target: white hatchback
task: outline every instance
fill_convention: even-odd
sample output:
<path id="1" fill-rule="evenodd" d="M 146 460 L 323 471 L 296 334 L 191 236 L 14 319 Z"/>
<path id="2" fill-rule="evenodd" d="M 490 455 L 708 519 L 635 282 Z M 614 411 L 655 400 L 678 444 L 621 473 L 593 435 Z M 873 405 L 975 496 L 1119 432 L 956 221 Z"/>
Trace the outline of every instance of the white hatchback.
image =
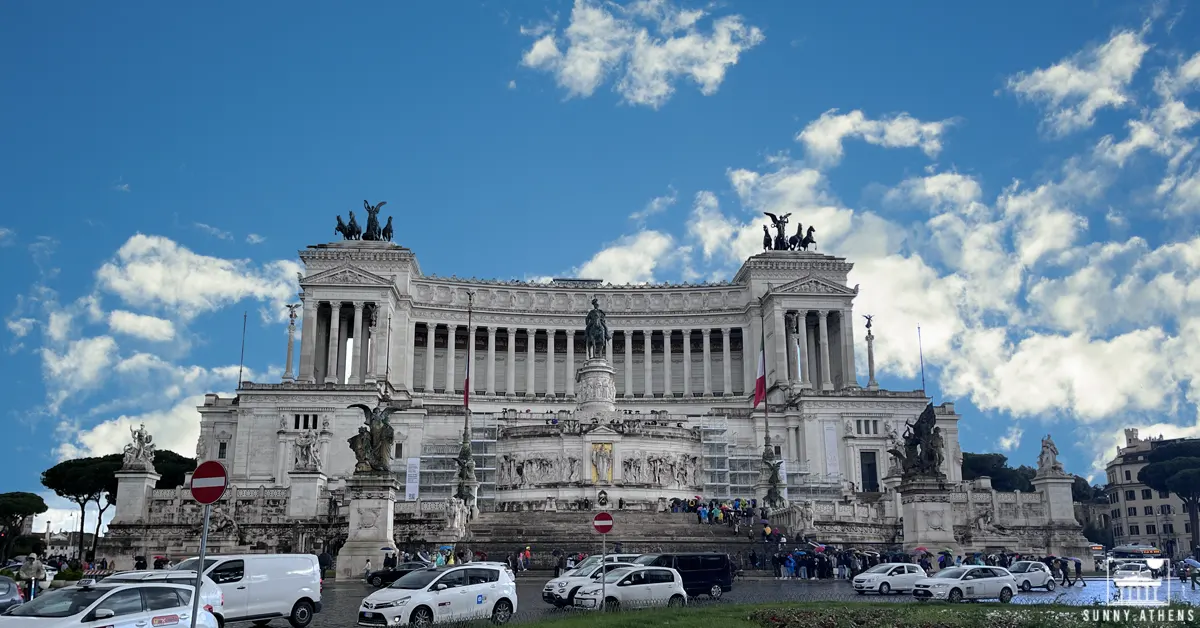
<path id="1" fill-rule="evenodd" d="M 101 581 L 105 584 L 146 582 L 144 583 L 165 582 L 194 588 L 196 575 L 195 571 L 154 570 L 120 572 L 106 577 Z M 222 591 L 219 586 L 208 577 L 204 575 L 201 590 L 201 604 L 203 608 L 213 614 L 217 620 L 219 626 L 223 626 L 225 617 Z M 81 580 L 81 586 L 86 582 Z"/>
<path id="2" fill-rule="evenodd" d="M 1048 591 L 1054 591 L 1056 587 L 1056 582 L 1048 567 L 1044 563 L 1037 561 L 1017 561 L 1008 570 L 1016 580 L 1021 591 L 1027 592 L 1034 588 L 1044 588 Z"/>
<path id="3" fill-rule="evenodd" d="M 605 563 L 602 567 L 598 562 L 593 566 L 568 572 L 564 575 L 547 582 L 543 589 L 542 596 L 543 600 L 559 608 L 573 606 L 575 596 L 581 587 L 598 582 L 602 574 L 617 569 L 637 566 L 631 563 L 621 563 L 617 562 Z"/>
<path id="4" fill-rule="evenodd" d="M 637 566 L 610 571 L 604 576 L 603 583 L 597 582 L 582 588 L 576 593 L 573 604 L 576 609 L 595 610 L 601 608 L 601 602 L 605 610 L 612 610 L 663 606 L 680 607 L 688 602 L 681 575 L 673 568 Z"/>
<path id="5" fill-rule="evenodd" d="M 516 584 L 511 572 L 505 566 L 495 563 L 467 563 L 463 565 L 410 572 L 387 587 L 374 592 L 361 603 L 357 620 L 359 626 L 377 627 L 401 625 L 428 626 L 435 623 L 467 621 L 486 618 L 499 625 L 508 622 L 516 612 L 518 607 Z"/>
<path id="6" fill-rule="evenodd" d="M 84 628 L 96 626 L 174 628 L 184 628 L 191 625 L 192 593 L 194 588 L 165 582 L 149 583 L 120 583 L 108 585 L 103 583 L 85 587 L 74 586 L 50 591 L 29 602 L 10 610 L 0 621 L 5 628 Z M 200 628 L 218 628 L 217 621 L 211 613 L 201 608 L 198 612 L 196 626 Z"/>
<path id="7" fill-rule="evenodd" d="M 1003 603 L 1009 603 L 1018 590 L 1015 578 L 1005 568 L 989 566 L 964 566 L 944 569 L 932 577 L 919 580 L 914 585 L 913 596 L 920 601 L 927 601 L 931 599 L 942 599 L 952 602 L 958 602 L 964 600 L 997 599 Z"/>
<path id="8" fill-rule="evenodd" d="M 919 565 L 906 563 L 885 563 L 874 566 L 853 578 L 852 583 L 856 593 L 876 592 L 883 596 L 893 592 L 911 591 L 918 580 L 926 578 L 927 574 Z"/>

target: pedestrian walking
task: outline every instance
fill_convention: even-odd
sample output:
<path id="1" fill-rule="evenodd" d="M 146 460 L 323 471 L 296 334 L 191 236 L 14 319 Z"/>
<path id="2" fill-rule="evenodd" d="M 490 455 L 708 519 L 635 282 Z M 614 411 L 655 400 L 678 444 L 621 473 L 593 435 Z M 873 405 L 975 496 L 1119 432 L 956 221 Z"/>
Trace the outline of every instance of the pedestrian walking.
<path id="1" fill-rule="evenodd" d="M 1086 581 L 1082 578 L 1082 565 L 1081 561 L 1077 560 L 1074 563 L 1076 581 L 1082 584 L 1080 586 L 1087 587 Z"/>

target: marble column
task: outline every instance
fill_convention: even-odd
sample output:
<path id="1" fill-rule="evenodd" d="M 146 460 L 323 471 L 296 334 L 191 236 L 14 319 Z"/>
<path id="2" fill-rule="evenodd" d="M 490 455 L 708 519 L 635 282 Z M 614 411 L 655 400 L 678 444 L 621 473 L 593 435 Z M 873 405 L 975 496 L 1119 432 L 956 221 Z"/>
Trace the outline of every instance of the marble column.
<path id="1" fill-rule="evenodd" d="M 430 393 L 434 392 L 435 380 L 434 374 L 435 370 L 435 343 L 436 323 L 432 322 L 426 322 L 427 333 L 425 363 L 426 361 L 425 374 L 425 382 L 424 389 L 426 393 Z"/>
<path id="2" fill-rule="evenodd" d="M 833 390 L 830 365 L 830 356 L 827 319 L 829 312 L 828 310 L 818 310 L 818 327 L 820 351 L 821 390 Z"/>
<path id="3" fill-rule="evenodd" d="M 632 360 L 633 344 L 633 330 L 623 330 L 624 348 L 624 398 L 631 398 L 634 396 L 633 389 L 633 364 Z"/>
<path id="4" fill-rule="evenodd" d="M 507 351 L 506 384 L 506 395 L 512 396 L 516 396 L 515 377 L 516 337 L 517 328 L 512 327 L 506 328 Z"/>
<path id="5" fill-rule="evenodd" d="M 799 380 L 799 367 L 795 353 L 795 344 L 793 330 L 794 320 L 791 312 L 785 314 L 786 341 L 785 339 L 787 350 L 787 380 L 790 382 Z"/>
<path id="6" fill-rule="evenodd" d="M 546 330 L 547 341 L 546 364 L 546 398 L 555 398 L 555 350 L 556 330 L 551 328 Z"/>
<path id="7" fill-rule="evenodd" d="M 458 391 L 455 383 L 456 339 L 456 331 L 457 325 L 453 324 L 447 324 L 447 344 L 445 366 L 445 381 L 444 392 L 448 394 Z"/>
<path id="8" fill-rule="evenodd" d="M 711 339 L 711 328 L 702 328 L 703 350 L 703 397 L 711 397 L 713 393 L 712 388 Z"/>
<path id="9" fill-rule="evenodd" d="M 363 342 L 365 334 L 363 332 L 363 316 L 364 302 L 360 301 L 353 302 L 354 320 L 352 331 L 354 346 L 349 383 L 354 384 L 359 384 L 363 381 L 362 377 L 361 356 L 367 344 Z"/>
<path id="10" fill-rule="evenodd" d="M 341 383 L 337 375 L 340 331 L 340 312 L 342 305 L 340 302 L 331 302 L 330 332 L 329 337 L 327 369 L 325 379 L 325 383 Z"/>
<path id="11" fill-rule="evenodd" d="M 723 396 L 729 397 L 733 395 L 731 352 L 731 327 L 725 327 L 720 329 L 722 334 L 723 364 Z"/>
<path id="12" fill-rule="evenodd" d="M 654 398 L 653 388 L 652 349 L 652 330 L 643 330 L 643 337 L 644 367 L 644 397 L 649 398 Z"/>
<path id="13" fill-rule="evenodd" d="M 672 384 L 672 339 L 673 331 L 669 329 L 663 330 L 664 342 L 664 398 L 669 398 L 673 397 Z"/>
<path id="14" fill-rule="evenodd" d="M 611 336 L 606 340 L 605 351 L 605 358 L 607 363 L 611 366 L 613 365 L 613 358 L 614 348 L 613 339 Z"/>
<path id="15" fill-rule="evenodd" d="M 786 451 L 786 459 L 789 461 L 797 460 L 798 456 L 795 447 L 795 441 L 794 434 L 799 428 L 795 426 L 788 426 L 786 431 L 787 439 L 785 451 Z"/>
<path id="16" fill-rule="evenodd" d="M 852 310 L 845 309 L 840 312 L 841 324 L 841 335 L 844 344 L 843 355 L 845 374 L 843 380 L 848 388 L 859 388 L 856 375 L 854 345 L 854 340 Z"/>
<path id="17" fill-rule="evenodd" d="M 536 396 L 536 375 L 535 371 L 536 349 L 536 329 L 532 328 L 526 328 L 527 340 L 526 377 L 526 384 L 525 397 L 532 397 Z"/>
<path id="18" fill-rule="evenodd" d="M 754 345 L 758 342 L 758 338 L 753 335 L 753 329 L 751 325 L 747 325 L 741 328 L 742 332 L 742 358 L 744 381 L 744 394 L 748 395 L 752 395 L 755 387 L 755 382 L 757 375 L 757 366 L 758 362 L 757 355 L 754 351 Z"/>
<path id="19" fill-rule="evenodd" d="M 807 310 L 797 311 L 796 328 L 795 336 L 799 347 L 799 362 L 801 370 L 800 375 L 802 389 L 811 389 L 813 385 L 811 373 L 808 344 Z"/>
<path id="20" fill-rule="evenodd" d="M 875 392 L 879 387 L 875 377 L 875 371 L 873 347 L 874 336 L 868 324 L 866 339 L 867 345 L 868 373 L 869 379 L 867 389 Z"/>
<path id="21" fill-rule="evenodd" d="M 317 315 L 318 302 L 312 299 L 304 299 L 301 347 L 299 375 L 298 379 L 303 382 L 315 383 L 316 361 Z"/>
<path id="22" fill-rule="evenodd" d="M 576 371 L 575 366 L 574 350 L 576 337 L 576 330 L 572 329 L 565 330 L 566 338 L 566 366 L 564 375 L 565 381 L 565 394 L 567 398 L 573 398 L 575 394 L 574 384 Z"/>
<path id="23" fill-rule="evenodd" d="M 769 313 L 767 323 L 771 325 L 768 335 L 768 349 L 766 353 L 768 380 L 767 384 L 769 389 L 775 383 L 786 385 L 790 383 L 787 354 L 789 349 L 786 340 L 786 325 L 784 317 L 785 311 L 777 304 L 772 308 L 773 312 Z M 772 381 L 770 373 L 774 371 L 774 378 Z"/>
<path id="24" fill-rule="evenodd" d="M 337 375 L 337 383 L 348 383 L 350 378 L 347 363 L 349 343 L 349 333 L 351 329 L 351 320 L 339 325 L 338 346 Z"/>
<path id="25" fill-rule="evenodd" d="M 293 368 L 294 360 L 294 338 L 296 329 L 294 315 L 294 310 L 290 314 L 289 323 L 287 329 L 286 365 L 282 380 L 285 384 L 295 381 Z"/>
<path id="26" fill-rule="evenodd" d="M 683 348 L 683 394 L 684 398 L 693 396 L 691 387 L 692 381 L 691 338 L 692 332 L 691 328 L 682 330 Z"/>
<path id="27" fill-rule="evenodd" d="M 365 335 L 367 348 L 366 353 L 365 382 L 371 384 L 377 383 L 379 379 L 377 374 L 378 366 L 378 354 L 381 350 L 381 344 L 378 339 L 379 334 L 380 310 L 376 303 L 367 322 L 368 329 Z M 410 345 L 414 347 L 414 359 L 415 357 L 415 342 Z M 413 328 L 415 335 L 415 322 Z"/>
<path id="28" fill-rule="evenodd" d="M 476 383 L 478 375 L 476 356 L 476 352 L 477 326 L 472 326 L 468 328 L 468 339 L 466 357 L 466 366 L 465 375 L 469 374 L 471 380 L 464 383 L 470 387 L 469 393 L 473 396 L 477 388 Z"/>
<path id="29" fill-rule="evenodd" d="M 496 339 L 497 329 L 494 325 L 488 327 L 488 341 L 487 364 L 488 366 L 485 393 L 487 395 L 495 395 L 496 366 Z"/>

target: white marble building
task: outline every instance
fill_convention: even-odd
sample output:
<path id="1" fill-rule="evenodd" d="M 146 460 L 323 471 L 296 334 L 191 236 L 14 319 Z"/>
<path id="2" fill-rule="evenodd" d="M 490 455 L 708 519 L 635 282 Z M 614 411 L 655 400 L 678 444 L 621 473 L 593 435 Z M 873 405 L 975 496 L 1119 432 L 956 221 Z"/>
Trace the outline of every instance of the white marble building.
<path id="1" fill-rule="evenodd" d="M 598 490 L 649 509 L 661 496 L 754 497 L 766 429 L 784 465 L 790 497 L 883 491 L 888 435 L 917 417 L 929 401 L 922 392 L 886 392 L 857 370 L 853 304 L 858 288 L 845 285 L 852 264 L 842 258 L 800 251 L 770 251 L 751 257 L 728 283 L 611 286 L 597 280 L 568 279 L 542 283 L 494 281 L 425 275 L 411 250 L 385 242 L 345 241 L 304 248 L 298 367 L 289 366 L 281 383 L 244 383 L 236 399 L 206 397 L 197 456 L 226 462 L 234 485 L 244 488 L 290 487 L 295 461 L 294 442 L 310 430 L 316 435 L 325 491 L 341 488 L 355 463 L 347 442 L 362 422 L 362 412 L 346 408 L 355 402 L 374 406 L 383 394 L 406 409 L 391 416 L 397 435 L 394 468 L 402 485 L 412 458 L 420 458 L 419 498 L 445 498 L 453 492 L 453 460 L 462 433 L 465 368 L 471 363 L 471 411 L 483 511 L 525 509 L 550 497 L 562 504 L 596 497 Z M 604 352 L 615 373 L 618 417 L 577 412 L 576 370 L 584 363 L 582 327 L 591 299 L 597 298 L 614 336 Z M 960 480 L 957 416 L 949 403 L 938 412 L 947 445 L 945 473 L 951 483 Z M 757 351 L 765 337 L 769 413 L 751 408 Z M 591 456 L 601 449 L 608 458 L 602 478 Z"/>

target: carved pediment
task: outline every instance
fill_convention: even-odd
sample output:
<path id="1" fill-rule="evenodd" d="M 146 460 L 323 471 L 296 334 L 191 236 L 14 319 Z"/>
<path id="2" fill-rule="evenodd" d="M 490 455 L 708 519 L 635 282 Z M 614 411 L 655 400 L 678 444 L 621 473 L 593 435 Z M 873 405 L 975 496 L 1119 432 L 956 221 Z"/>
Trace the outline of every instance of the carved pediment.
<path id="1" fill-rule="evenodd" d="M 858 292 L 857 285 L 853 290 L 823 277 L 813 275 L 809 275 L 783 285 L 772 291 L 776 293 L 799 294 L 826 294 L 844 296 L 855 296 Z"/>
<path id="2" fill-rule="evenodd" d="M 384 278 L 370 272 L 348 265 L 344 265 L 329 270 L 305 277 L 300 282 L 302 286 L 317 285 L 345 285 L 390 286 L 391 282 Z"/>
<path id="3" fill-rule="evenodd" d="M 619 432 L 604 424 L 602 424 L 589 431 L 589 435 L 596 436 L 618 436 Z"/>

